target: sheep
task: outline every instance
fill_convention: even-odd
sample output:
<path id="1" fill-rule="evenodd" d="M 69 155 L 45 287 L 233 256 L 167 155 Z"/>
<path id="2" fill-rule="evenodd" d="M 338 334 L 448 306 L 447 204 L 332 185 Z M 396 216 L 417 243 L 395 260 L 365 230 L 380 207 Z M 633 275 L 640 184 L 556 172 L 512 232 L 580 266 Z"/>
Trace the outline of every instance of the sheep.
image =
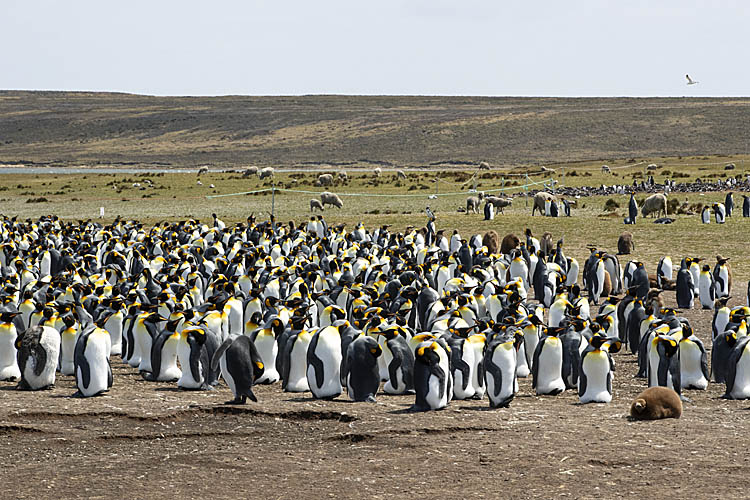
<path id="1" fill-rule="evenodd" d="M 251 166 L 249 167 L 243 171 L 242 176 L 242 177 L 246 178 L 252 176 L 257 175 L 258 171 L 258 167 L 256 166 Z"/>
<path id="2" fill-rule="evenodd" d="M 487 196 L 485 199 L 487 203 L 492 203 L 496 209 L 503 213 L 504 213 L 503 209 L 508 206 L 512 206 L 512 198 L 508 198 L 491 196 Z"/>
<path id="3" fill-rule="evenodd" d="M 736 167 L 734 163 L 730 163 L 726 165 L 725 164 L 724 170 L 734 170 Z"/>
<path id="4" fill-rule="evenodd" d="M 373 171 L 374 172 L 374 176 L 380 178 L 382 174 L 382 170 L 380 167 L 376 167 Z"/>
<path id="5" fill-rule="evenodd" d="M 490 170 L 490 166 L 488 162 L 484 161 L 483 161 L 479 163 L 479 169 L 482 170 Z"/>
<path id="6" fill-rule="evenodd" d="M 332 174 L 322 174 L 318 176 L 318 177 L 316 185 L 321 186 L 330 186 L 332 185 L 334 180 Z"/>
<path id="7" fill-rule="evenodd" d="M 478 209 L 484 196 L 483 192 L 479 192 L 477 196 L 471 196 L 467 197 L 466 202 L 466 213 L 467 215 L 470 211 L 474 213 L 478 213 Z"/>
<path id="8" fill-rule="evenodd" d="M 266 178 L 273 178 L 274 176 L 274 168 L 272 167 L 266 167 L 264 168 L 259 170 L 258 173 L 259 180 L 262 180 Z"/>
<path id="9" fill-rule="evenodd" d="M 652 163 L 647 166 L 647 171 L 653 171 L 658 169 L 658 168 L 657 164 Z"/>
<path id="10" fill-rule="evenodd" d="M 344 171 L 340 171 L 337 175 L 338 180 L 343 182 L 345 183 L 349 181 L 348 176 L 346 172 Z"/>
<path id="11" fill-rule="evenodd" d="M 607 165 L 602 165 L 601 169 L 601 173 L 606 174 L 612 174 L 611 168 Z"/>
<path id="12" fill-rule="evenodd" d="M 407 177 L 404 171 L 402 170 L 397 170 L 396 173 L 396 178 L 399 180 L 406 180 Z"/>
<path id="13" fill-rule="evenodd" d="M 321 201 L 323 208 L 326 204 L 334 206 L 340 209 L 343 207 L 343 202 L 339 196 L 333 193 L 327 191 L 320 194 Z"/>
<path id="14" fill-rule="evenodd" d="M 319 200 L 313 198 L 313 199 L 310 200 L 310 210 L 312 213 L 315 209 L 319 209 L 320 211 L 324 211 L 324 208 L 322 204 Z"/>
<path id="15" fill-rule="evenodd" d="M 505 236 L 502 241 L 500 250 L 502 254 L 509 254 L 512 249 L 517 248 L 520 244 L 520 239 L 514 234 L 510 233 Z"/>
<path id="16" fill-rule="evenodd" d="M 482 242 L 483 246 L 487 247 L 489 254 L 496 254 L 498 250 L 499 244 L 499 236 L 497 232 L 493 230 L 490 230 L 483 235 Z"/>
<path id="17" fill-rule="evenodd" d="M 630 254 L 635 247 L 633 241 L 633 237 L 632 233 L 628 232 L 623 232 L 620 236 L 618 240 L 618 255 L 626 255 Z"/>
<path id="18" fill-rule="evenodd" d="M 667 198 L 665 194 L 657 193 L 646 198 L 641 208 L 642 216 L 645 217 L 650 214 L 655 217 L 663 212 L 665 217 L 668 215 L 667 208 Z"/>
<path id="19" fill-rule="evenodd" d="M 532 216 L 534 215 L 536 210 L 539 210 L 542 215 L 546 215 L 546 208 L 545 206 L 547 201 L 556 201 L 556 197 L 553 195 L 544 191 L 539 191 L 534 196 L 534 204 L 532 210 Z"/>
<path id="20" fill-rule="evenodd" d="M 542 166 L 541 168 L 541 172 L 546 173 L 554 173 L 557 171 L 553 168 Z"/>
<path id="21" fill-rule="evenodd" d="M 200 176 L 202 174 L 210 172 L 208 166 L 203 166 L 201 167 L 200 167 L 197 173 Z"/>

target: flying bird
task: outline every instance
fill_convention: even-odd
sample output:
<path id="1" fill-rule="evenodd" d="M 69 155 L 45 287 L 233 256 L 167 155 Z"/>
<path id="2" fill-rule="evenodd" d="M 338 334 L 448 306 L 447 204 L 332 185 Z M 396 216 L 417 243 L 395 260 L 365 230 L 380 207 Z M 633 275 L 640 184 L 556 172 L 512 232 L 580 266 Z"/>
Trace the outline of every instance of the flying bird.
<path id="1" fill-rule="evenodd" d="M 687 81 L 687 85 L 692 85 L 697 84 L 700 82 L 692 80 L 689 75 L 685 74 L 687 75 L 685 75 L 688 82 Z"/>

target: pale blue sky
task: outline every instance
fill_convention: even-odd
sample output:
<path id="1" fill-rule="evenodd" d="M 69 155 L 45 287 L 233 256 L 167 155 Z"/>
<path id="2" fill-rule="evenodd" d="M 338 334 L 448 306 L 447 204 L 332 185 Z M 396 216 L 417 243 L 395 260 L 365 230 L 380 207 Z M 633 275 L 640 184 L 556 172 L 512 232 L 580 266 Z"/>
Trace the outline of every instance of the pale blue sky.
<path id="1" fill-rule="evenodd" d="M 367 94 L 581 96 L 750 96 L 747 29 L 750 24 L 750 2 L 735 0 L 551 1 L 405 0 L 267 1 L 49 0 L 0 0 L 0 89 L 96 90 L 165 95 L 214 95 Z M 701 83 L 688 87 L 684 75 L 688 73 Z"/>

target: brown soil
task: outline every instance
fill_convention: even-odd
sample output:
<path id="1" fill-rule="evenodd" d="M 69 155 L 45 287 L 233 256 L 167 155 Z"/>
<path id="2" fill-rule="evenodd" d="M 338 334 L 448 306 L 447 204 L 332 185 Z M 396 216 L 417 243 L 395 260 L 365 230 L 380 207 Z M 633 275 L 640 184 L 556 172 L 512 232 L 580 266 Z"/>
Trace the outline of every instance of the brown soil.
<path id="1" fill-rule="evenodd" d="M 487 401 L 453 401 L 445 411 L 418 413 L 407 412 L 414 398 L 379 395 L 377 404 L 351 403 L 343 396 L 332 402 L 312 400 L 308 394 L 282 394 L 279 385 L 256 387 L 260 402 L 236 407 L 221 404 L 231 396 L 225 385 L 211 392 L 182 392 L 170 384 L 146 382 L 118 360 L 114 361 L 115 383 L 109 394 L 88 400 L 68 397 L 75 391 L 72 377 L 60 377 L 54 390 L 32 393 L 15 391 L 13 383 L 0 382 L 0 460 L 6 481 L 1 498 L 153 497 L 278 498 L 391 498 L 395 497 L 456 498 L 494 497 L 527 498 L 569 497 L 574 498 L 746 498 L 750 480 L 742 471 L 748 460 L 748 402 L 720 400 L 724 385 L 710 384 L 708 391 L 689 391 L 682 419 L 632 423 L 626 417 L 631 400 L 646 386 L 644 379 L 635 379 L 635 357 L 621 353 L 616 356 L 615 398 L 610 405 L 581 405 L 571 390 L 557 397 L 537 397 L 531 392 L 530 379 L 521 380 L 521 390 L 509 409 L 490 410 Z M 688 311 L 696 333 L 704 340 L 710 339 L 710 311 Z"/>

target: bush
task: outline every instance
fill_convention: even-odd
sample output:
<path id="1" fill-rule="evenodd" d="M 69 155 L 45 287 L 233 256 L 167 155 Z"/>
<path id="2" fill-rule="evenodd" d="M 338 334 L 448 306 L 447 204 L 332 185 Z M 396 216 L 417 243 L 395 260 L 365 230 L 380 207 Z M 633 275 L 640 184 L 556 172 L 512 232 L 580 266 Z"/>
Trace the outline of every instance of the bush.
<path id="1" fill-rule="evenodd" d="M 39 203 L 48 202 L 49 200 L 45 197 L 39 197 L 35 198 L 30 198 L 26 200 L 26 203 Z"/>
<path id="2" fill-rule="evenodd" d="M 610 212 L 615 210 L 620 207 L 619 203 L 615 200 L 610 198 L 605 202 L 604 211 Z"/>

